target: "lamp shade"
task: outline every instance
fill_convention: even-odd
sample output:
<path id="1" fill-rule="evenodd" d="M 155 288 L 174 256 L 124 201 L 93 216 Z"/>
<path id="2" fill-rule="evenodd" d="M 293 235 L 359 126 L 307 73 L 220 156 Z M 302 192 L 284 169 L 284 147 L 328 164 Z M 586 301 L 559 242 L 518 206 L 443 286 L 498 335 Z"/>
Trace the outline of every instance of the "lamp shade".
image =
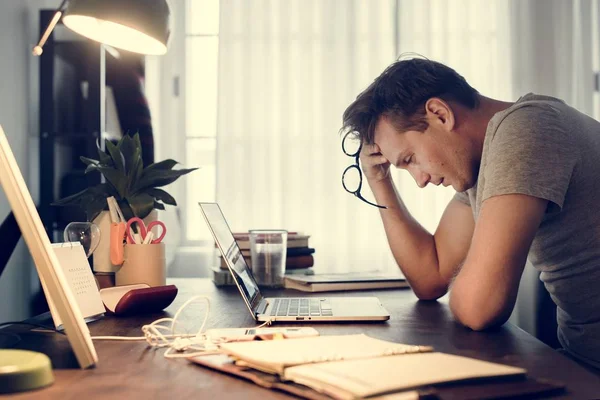
<path id="1" fill-rule="evenodd" d="M 63 23 L 72 30 L 86 37 L 111 46 L 138 53 L 153 55 L 165 54 L 170 33 L 170 10 L 166 0 L 70 0 L 63 17 Z"/>

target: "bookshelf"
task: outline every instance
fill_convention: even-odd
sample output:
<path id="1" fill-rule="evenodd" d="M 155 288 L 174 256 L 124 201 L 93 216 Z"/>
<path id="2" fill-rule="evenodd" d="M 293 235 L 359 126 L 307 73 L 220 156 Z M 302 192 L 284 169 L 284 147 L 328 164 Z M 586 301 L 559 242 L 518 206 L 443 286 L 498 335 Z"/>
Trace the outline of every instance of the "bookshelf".
<path id="1" fill-rule="evenodd" d="M 84 176 L 85 165 L 79 161 L 79 155 L 97 158 L 96 143 L 100 136 L 100 49 L 99 45 L 72 34 L 68 35 L 68 30 L 60 22 L 47 41 L 39 62 L 39 199 L 39 212 L 45 229 L 51 240 L 62 239 L 62 231 L 69 222 L 86 220 L 85 214 L 77 208 L 72 207 L 58 208 L 50 205 L 57 199 L 77 192 L 100 181 L 100 176 Z M 40 10 L 40 35 L 44 31 L 56 10 Z"/>

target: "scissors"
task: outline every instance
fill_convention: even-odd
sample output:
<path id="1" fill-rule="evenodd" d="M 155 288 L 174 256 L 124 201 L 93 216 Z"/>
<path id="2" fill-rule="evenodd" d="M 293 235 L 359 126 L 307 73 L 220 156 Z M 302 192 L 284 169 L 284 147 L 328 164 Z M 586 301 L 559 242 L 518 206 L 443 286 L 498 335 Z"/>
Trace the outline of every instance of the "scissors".
<path id="1" fill-rule="evenodd" d="M 167 231 L 165 224 L 161 221 L 152 221 L 146 226 L 142 219 L 138 217 L 133 217 L 127 221 L 126 230 L 125 229 L 128 244 L 143 244 L 140 242 L 136 241 L 132 233 L 131 229 L 133 224 L 137 224 L 138 228 L 138 234 L 140 235 L 142 243 L 145 240 L 147 235 L 151 233 L 152 228 L 156 226 L 161 226 L 161 233 L 159 237 L 150 241 L 151 244 L 156 244 L 161 243 Z"/>

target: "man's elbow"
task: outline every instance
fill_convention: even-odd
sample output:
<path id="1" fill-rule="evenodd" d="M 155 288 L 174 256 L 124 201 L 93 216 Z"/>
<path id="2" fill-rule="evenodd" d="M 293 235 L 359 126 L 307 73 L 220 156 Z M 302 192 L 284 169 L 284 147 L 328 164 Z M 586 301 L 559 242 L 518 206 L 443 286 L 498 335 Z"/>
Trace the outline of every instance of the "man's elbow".
<path id="1" fill-rule="evenodd" d="M 492 328 L 496 327 L 502 324 L 504 322 L 498 322 L 485 317 L 477 316 L 461 316 L 455 315 L 456 320 L 460 323 L 466 327 L 471 329 L 474 331 L 481 331 Z"/>
<path id="2" fill-rule="evenodd" d="M 500 326 L 506 322 L 508 318 L 504 313 L 497 314 L 485 309 L 485 307 L 469 306 L 460 307 L 453 303 L 451 298 L 450 307 L 455 319 L 464 326 L 476 331 L 480 331 Z"/>
<path id="3" fill-rule="evenodd" d="M 446 294 L 448 290 L 448 285 L 433 285 L 428 287 L 419 287 L 421 288 L 413 287 L 412 289 L 416 296 L 421 300 L 430 300 L 428 301 L 436 300 Z"/>

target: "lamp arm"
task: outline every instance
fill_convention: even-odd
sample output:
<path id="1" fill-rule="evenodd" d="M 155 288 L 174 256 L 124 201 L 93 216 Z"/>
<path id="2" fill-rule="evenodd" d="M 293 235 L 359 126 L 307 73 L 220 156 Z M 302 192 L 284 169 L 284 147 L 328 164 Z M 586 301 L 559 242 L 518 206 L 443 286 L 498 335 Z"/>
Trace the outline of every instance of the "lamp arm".
<path id="1" fill-rule="evenodd" d="M 57 10 L 37 45 L 33 48 L 32 52 L 34 56 L 40 56 L 44 50 L 42 48 L 47 40 L 52 31 L 60 19 L 63 13 L 64 7 L 68 0 L 63 0 Z"/>

